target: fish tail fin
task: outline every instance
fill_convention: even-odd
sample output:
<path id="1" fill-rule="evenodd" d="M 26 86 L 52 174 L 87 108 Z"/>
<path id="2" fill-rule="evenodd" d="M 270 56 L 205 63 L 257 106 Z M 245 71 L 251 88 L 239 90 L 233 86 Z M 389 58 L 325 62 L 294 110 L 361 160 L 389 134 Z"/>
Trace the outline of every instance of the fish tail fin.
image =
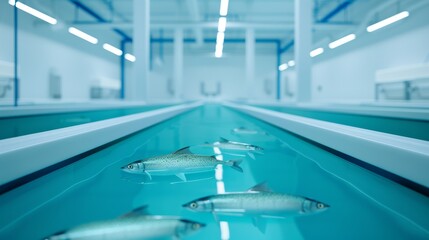
<path id="1" fill-rule="evenodd" d="M 233 160 L 227 161 L 224 163 L 228 166 L 229 166 L 234 169 L 240 172 L 243 172 L 243 170 L 240 166 L 240 165 L 242 162 L 242 160 L 240 159 L 236 160 Z"/>

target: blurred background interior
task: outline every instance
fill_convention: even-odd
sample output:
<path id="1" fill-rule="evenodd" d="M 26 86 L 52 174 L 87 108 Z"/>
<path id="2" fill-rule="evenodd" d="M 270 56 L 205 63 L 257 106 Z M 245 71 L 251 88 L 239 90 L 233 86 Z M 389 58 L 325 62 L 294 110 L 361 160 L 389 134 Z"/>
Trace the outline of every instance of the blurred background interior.
<path id="1" fill-rule="evenodd" d="M 265 102 L 362 103 L 384 102 L 423 103 L 429 99 L 429 50 L 427 45 L 429 4 L 427 0 L 318 0 L 302 2 L 301 7 L 295 5 L 294 0 L 237 0 L 229 2 L 226 9 L 220 11 L 220 0 L 159 0 L 150 2 L 126 0 L 37 0 L 7 1 L 0 2 L 0 106 L 111 100 L 126 100 L 151 102 L 204 99 L 261 101 Z"/>

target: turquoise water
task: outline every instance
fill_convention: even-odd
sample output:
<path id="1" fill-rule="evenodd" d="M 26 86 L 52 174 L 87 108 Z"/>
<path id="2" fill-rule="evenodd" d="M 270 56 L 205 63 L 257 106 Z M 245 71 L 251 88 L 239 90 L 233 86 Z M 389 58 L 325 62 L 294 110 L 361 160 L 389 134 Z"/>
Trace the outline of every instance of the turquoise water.
<path id="1" fill-rule="evenodd" d="M 184 239 L 222 239 L 219 224 L 210 213 L 196 213 L 183 208 L 182 204 L 198 198 L 218 193 L 218 183 L 223 182 L 227 192 L 244 191 L 260 182 L 266 182 L 273 191 L 303 196 L 330 204 L 329 210 L 316 214 L 296 217 L 288 216 L 283 219 L 268 219 L 265 233 L 260 232 L 248 217 L 232 216 L 221 219 L 228 224 L 229 239 L 429 239 L 429 202 L 428 198 L 369 171 L 359 167 L 273 126 L 217 105 L 206 105 L 197 109 L 151 127 L 78 161 L 0 196 L 0 239 L 40 239 L 51 234 L 80 224 L 107 219 L 114 219 L 136 207 L 147 205 L 149 213 L 159 215 L 174 215 L 206 223 L 206 227 Z M 140 159 L 170 153 L 185 146 L 191 146 L 219 140 L 219 136 L 236 141 L 251 143 L 265 148 L 263 155 L 255 153 L 255 159 L 245 156 L 224 155 L 225 159 L 242 159 L 243 174 L 224 165 L 222 175 L 219 170 L 216 179 L 214 171 L 201 174 L 189 175 L 187 183 L 174 176 L 157 177 L 142 185 L 142 179 L 131 177 L 121 171 L 119 167 Z M 257 130 L 259 134 L 235 135 L 231 130 L 238 127 Z M 197 147 L 193 151 L 204 151 Z"/>
<path id="2" fill-rule="evenodd" d="M 271 110 L 317 119 L 362 128 L 398 135 L 408 137 L 429 141 L 429 121 L 418 120 L 397 118 L 386 117 L 365 115 L 344 113 L 312 110 L 274 106 L 260 105 L 254 105 L 257 107 L 262 107 Z"/>
<path id="3" fill-rule="evenodd" d="M 15 117 L 0 118 L 0 139 L 15 137 L 40 132 L 66 127 L 92 122 L 121 116 L 143 112 L 169 106 L 171 106 L 166 104 L 160 104 L 158 105 L 149 105 L 145 106 L 115 109 L 91 111 L 87 111 L 67 113 L 46 114 L 40 115 L 23 116 Z"/>

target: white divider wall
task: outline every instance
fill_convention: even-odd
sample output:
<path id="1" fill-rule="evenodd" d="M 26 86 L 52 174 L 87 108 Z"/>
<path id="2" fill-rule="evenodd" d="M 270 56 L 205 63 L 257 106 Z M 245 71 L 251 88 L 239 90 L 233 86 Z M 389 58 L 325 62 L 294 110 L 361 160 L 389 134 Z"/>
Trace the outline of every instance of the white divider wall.
<path id="1" fill-rule="evenodd" d="M 72 157 L 100 146 L 170 118 L 201 105 L 198 101 L 197 103 L 185 104 L 151 111 L 85 124 L 39 133 L 18 137 L 2 140 L 0 140 L 0 168 L 3 172 L 0 176 L 0 185 L 4 184 L 60 162 Z"/>
<path id="2" fill-rule="evenodd" d="M 353 127 L 282 113 L 249 106 L 229 103 L 225 105 L 270 123 L 274 125 L 341 152 L 360 160 L 380 168 L 426 187 L 429 187 L 429 175 L 427 171 L 429 168 L 429 142 L 410 138 Z"/>

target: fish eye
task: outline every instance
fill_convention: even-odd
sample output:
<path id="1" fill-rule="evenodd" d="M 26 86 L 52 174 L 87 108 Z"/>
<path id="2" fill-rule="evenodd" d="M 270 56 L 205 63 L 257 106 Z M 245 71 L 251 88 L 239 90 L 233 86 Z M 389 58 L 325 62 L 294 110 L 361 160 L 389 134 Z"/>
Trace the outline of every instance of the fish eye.
<path id="1" fill-rule="evenodd" d="M 192 228 L 193 230 L 197 230 L 201 227 L 200 224 L 196 223 L 194 223 L 193 225 L 192 223 Z"/>
<path id="2" fill-rule="evenodd" d="M 317 203 L 316 207 L 319 209 L 324 208 L 325 207 L 323 203 Z"/>
<path id="3" fill-rule="evenodd" d="M 192 202 L 190 205 L 191 208 L 197 208 L 198 206 L 199 205 L 195 202 Z"/>
<path id="4" fill-rule="evenodd" d="M 132 164 L 130 164 L 126 167 L 129 169 L 133 169 L 134 168 Z"/>

